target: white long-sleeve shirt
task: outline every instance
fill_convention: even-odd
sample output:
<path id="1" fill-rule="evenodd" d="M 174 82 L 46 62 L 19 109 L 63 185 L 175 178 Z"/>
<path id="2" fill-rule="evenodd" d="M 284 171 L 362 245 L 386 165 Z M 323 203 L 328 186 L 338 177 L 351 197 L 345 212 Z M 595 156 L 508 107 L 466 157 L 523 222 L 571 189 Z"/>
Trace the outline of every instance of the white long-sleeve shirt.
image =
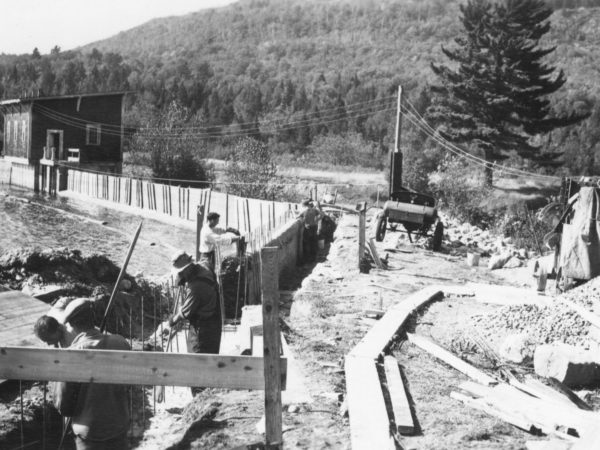
<path id="1" fill-rule="evenodd" d="M 201 230 L 200 236 L 199 253 L 209 253 L 215 250 L 216 245 L 230 245 L 235 237 L 234 233 L 228 233 L 225 229 L 218 227 L 210 228 L 209 224 L 205 224 Z"/>

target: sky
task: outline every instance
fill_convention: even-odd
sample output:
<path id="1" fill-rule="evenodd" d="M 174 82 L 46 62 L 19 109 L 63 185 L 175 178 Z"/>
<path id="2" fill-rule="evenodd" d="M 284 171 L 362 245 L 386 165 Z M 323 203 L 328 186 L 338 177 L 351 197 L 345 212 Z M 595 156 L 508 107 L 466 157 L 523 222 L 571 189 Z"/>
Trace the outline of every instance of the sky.
<path id="1" fill-rule="evenodd" d="M 1 14 L 3 23 L 0 27 L 0 53 L 14 54 L 31 53 L 36 46 L 42 54 L 47 54 L 56 44 L 64 51 L 115 35 L 119 32 L 132 28 L 154 18 L 185 14 L 203 9 L 224 6 L 236 0 L 18 0 L 5 3 Z"/>

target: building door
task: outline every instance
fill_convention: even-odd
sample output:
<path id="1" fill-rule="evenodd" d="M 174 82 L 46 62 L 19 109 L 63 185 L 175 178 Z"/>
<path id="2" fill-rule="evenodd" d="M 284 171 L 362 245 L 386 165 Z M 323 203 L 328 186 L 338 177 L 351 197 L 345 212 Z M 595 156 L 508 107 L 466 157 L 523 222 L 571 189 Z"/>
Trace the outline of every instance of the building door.
<path id="1" fill-rule="evenodd" d="M 67 160 L 63 147 L 63 130 L 47 130 L 47 148 L 49 149 L 50 159 L 54 153 L 54 158 L 61 160 Z"/>

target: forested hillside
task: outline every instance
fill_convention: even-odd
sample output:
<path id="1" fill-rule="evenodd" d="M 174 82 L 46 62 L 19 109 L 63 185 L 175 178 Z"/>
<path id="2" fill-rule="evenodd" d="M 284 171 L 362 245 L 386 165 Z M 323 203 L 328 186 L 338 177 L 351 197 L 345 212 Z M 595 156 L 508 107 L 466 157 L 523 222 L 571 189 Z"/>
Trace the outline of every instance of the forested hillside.
<path id="1" fill-rule="evenodd" d="M 460 27 L 457 0 L 313 0 L 243 0 L 228 7 L 157 20 L 73 51 L 62 52 L 56 47 L 50 55 L 0 55 L 0 92 L 4 98 L 30 93 L 53 94 L 118 90 L 130 90 L 136 93 L 128 98 L 127 122 L 132 127 L 143 125 L 151 111 L 176 100 L 195 113 L 194 124 L 202 123 L 196 135 L 216 145 L 245 134 L 252 134 L 270 142 L 279 153 L 326 159 L 328 163 L 381 165 L 393 135 L 396 87 L 401 83 L 409 100 L 422 112 L 429 103 L 429 84 L 435 80 L 429 64 L 443 61 L 441 45 L 450 46 Z M 568 82 L 553 100 L 557 111 L 572 109 L 592 112 L 591 117 L 579 125 L 557 131 L 544 139 L 548 151 L 565 150 L 570 171 L 600 171 L 600 161 L 594 160 L 600 148 L 600 0 L 554 0 L 548 2 L 556 8 L 546 44 L 557 47 L 548 62 L 566 72 Z M 332 136 L 341 147 L 353 146 L 364 149 L 364 158 L 350 157 L 342 152 L 323 155 L 323 146 L 332 144 Z M 425 144 L 427 138 L 411 131 L 410 124 L 406 124 L 407 138 L 418 148 Z"/>

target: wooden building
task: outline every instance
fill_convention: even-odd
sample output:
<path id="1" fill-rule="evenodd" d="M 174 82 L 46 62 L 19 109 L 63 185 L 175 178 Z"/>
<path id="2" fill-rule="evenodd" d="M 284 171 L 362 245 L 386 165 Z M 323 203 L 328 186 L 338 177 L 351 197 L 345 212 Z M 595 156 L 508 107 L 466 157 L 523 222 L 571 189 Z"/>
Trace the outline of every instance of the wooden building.
<path id="1" fill-rule="evenodd" d="M 124 92 L 71 95 L 40 97 L 32 97 L 0 101 L 0 109 L 4 116 L 4 125 L 3 154 L 5 160 L 21 165 L 38 166 L 38 164 L 48 166 L 69 167 L 115 173 L 120 173 L 122 168 L 123 140 L 122 109 Z"/>

